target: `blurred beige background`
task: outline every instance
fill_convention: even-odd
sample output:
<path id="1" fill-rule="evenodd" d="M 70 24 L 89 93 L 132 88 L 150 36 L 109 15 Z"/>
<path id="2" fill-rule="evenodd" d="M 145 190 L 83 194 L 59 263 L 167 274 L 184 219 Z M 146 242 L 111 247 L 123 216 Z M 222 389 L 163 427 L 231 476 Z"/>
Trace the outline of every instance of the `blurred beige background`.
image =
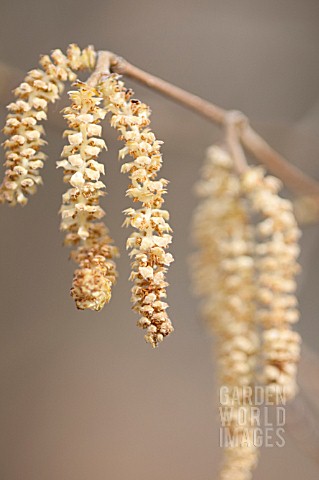
<path id="1" fill-rule="evenodd" d="M 45 185 L 24 209 L 1 207 L 0 221 L 1 357 L 0 480 L 98 480 L 149 479 L 204 480 L 215 478 L 221 453 L 218 443 L 218 426 L 211 344 L 197 313 L 195 300 L 191 297 L 186 261 L 191 249 L 188 238 L 191 212 L 196 204 L 191 192 L 206 147 L 220 137 L 217 129 L 202 119 L 152 92 L 128 82 L 142 99 L 150 103 L 153 111 L 153 126 L 159 138 L 165 140 L 163 176 L 170 180 L 167 203 L 175 233 L 173 251 L 176 259 L 169 274 L 170 313 L 176 328 L 176 333 L 154 352 L 143 340 L 142 333 L 135 327 L 136 317 L 130 310 L 129 262 L 125 249 L 126 231 L 121 230 L 122 210 L 131 204 L 124 194 L 128 179 L 119 173 L 114 132 L 106 128 L 105 136 L 111 148 L 106 155 L 108 197 L 104 200 L 108 225 L 122 253 L 119 263 L 120 276 L 111 304 L 99 313 L 77 312 L 69 293 L 74 265 L 68 262 L 68 250 L 61 248 L 62 236 L 58 230 L 58 211 L 64 186 L 54 164 L 62 148 L 62 120 L 46 126 L 49 158 L 44 174 Z M 319 178 L 319 22 L 319 0 L 204 0 L 120 1 L 2 0 L 0 60 L 23 70 L 36 66 L 39 55 L 72 42 L 113 50 L 137 65 L 225 107 L 241 109 L 249 115 L 254 126 L 279 150 L 303 169 Z M 302 317 L 299 328 L 308 344 L 317 349 L 319 334 L 318 245 L 319 227 L 314 225 L 304 231 L 302 261 L 304 271 L 299 280 Z M 314 480 L 318 478 L 318 467 L 286 436 L 286 449 L 264 448 L 255 478 L 259 480 L 299 479 Z M 56 119 L 62 103 L 53 107 L 52 116 Z M 2 124 L 6 108 L 1 104 Z"/>

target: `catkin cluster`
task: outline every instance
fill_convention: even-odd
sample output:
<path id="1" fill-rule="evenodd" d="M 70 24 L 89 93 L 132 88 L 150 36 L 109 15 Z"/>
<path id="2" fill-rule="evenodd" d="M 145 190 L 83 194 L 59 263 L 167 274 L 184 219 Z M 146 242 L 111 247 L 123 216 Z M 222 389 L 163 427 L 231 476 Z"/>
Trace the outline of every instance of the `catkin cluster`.
<path id="1" fill-rule="evenodd" d="M 202 173 L 202 179 L 197 185 L 197 192 L 202 200 L 194 218 L 194 236 L 199 250 L 192 260 L 192 269 L 197 293 L 203 297 L 202 311 L 210 329 L 214 332 L 217 338 L 217 351 L 219 384 L 228 388 L 228 405 L 223 404 L 224 413 L 230 420 L 225 426 L 232 438 L 231 444 L 226 446 L 223 464 L 220 474 L 221 480 L 247 480 L 251 478 L 251 472 L 257 461 L 257 449 L 253 442 L 255 422 L 252 415 L 253 398 L 247 399 L 243 393 L 245 388 L 253 385 L 255 379 L 256 359 L 259 349 L 259 339 L 256 331 L 254 297 L 255 292 L 254 281 L 254 232 L 243 201 L 240 195 L 240 179 L 232 171 L 232 160 L 224 149 L 214 146 L 209 149 Z"/>
<path id="2" fill-rule="evenodd" d="M 101 220 L 105 214 L 99 203 L 100 197 L 105 194 L 105 185 L 100 179 L 105 167 L 96 159 L 106 145 L 101 137 L 101 122 L 109 112 L 111 125 L 118 130 L 125 145 L 120 152 L 120 159 L 129 154 L 133 161 L 122 165 L 122 172 L 129 174 L 130 183 L 127 194 L 133 201 L 142 203 L 139 209 L 126 209 L 126 226 L 130 225 L 137 230 L 128 238 L 127 245 L 133 258 L 131 278 L 134 282 L 132 293 L 133 308 L 141 315 L 137 325 L 145 330 L 145 340 L 155 347 L 174 330 L 166 312 L 168 306 L 165 300 L 167 283 L 165 277 L 168 267 L 173 260 L 172 255 L 166 251 L 172 239 L 168 212 L 162 208 L 163 196 L 166 192 L 167 180 L 155 178 L 162 165 L 161 144 L 149 127 L 150 108 L 142 102 L 131 98 L 133 92 L 126 89 L 118 75 L 100 72 L 92 46 L 82 50 L 72 43 L 65 56 L 60 50 L 53 51 L 51 56 L 45 55 L 40 60 L 41 69 L 30 70 L 23 83 L 14 91 L 18 99 L 8 106 L 9 112 L 4 131 L 10 138 L 3 143 L 6 150 L 6 171 L 0 190 L 0 203 L 7 202 L 12 205 L 27 203 L 28 195 L 36 193 L 37 186 L 43 182 L 39 173 L 46 157 L 42 151 L 44 130 L 40 122 L 47 118 L 48 105 L 59 99 L 66 81 L 73 82 L 74 88 L 69 94 L 71 105 L 62 111 L 69 125 L 64 135 L 69 140 L 62 153 L 63 160 L 57 162 L 57 166 L 64 168 L 64 181 L 71 186 L 63 196 L 61 229 L 66 233 L 65 244 L 72 247 L 71 258 L 79 265 L 74 275 L 71 293 L 79 309 L 100 310 L 110 300 L 112 287 L 117 277 L 114 259 L 118 254 L 106 227 Z M 76 71 L 97 68 L 86 84 L 77 80 Z"/>
<path id="3" fill-rule="evenodd" d="M 3 144 L 6 151 L 6 159 L 5 163 L 6 169 L 4 179 L 0 187 L 0 202 L 7 202 L 12 205 L 20 204 L 25 205 L 30 195 L 35 193 L 38 185 L 43 183 L 39 172 L 46 157 L 41 148 L 46 143 L 43 139 L 44 129 L 40 122 L 47 119 L 48 104 L 58 100 L 67 80 L 73 81 L 77 78 L 74 71 L 93 68 L 95 61 L 95 52 L 91 46 L 81 51 L 78 46 L 72 44 L 68 49 L 66 57 L 60 50 L 53 51 L 50 58 L 47 54 L 41 58 L 40 63 L 42 69 L 35 69 L 30 71 L 22 83 L 13 91 L 18 100 L 8 105 L 9 112 L 3 132 L 9 137 Z"/>
<path id="4" fill-rule="evenodd" d="M 120 154 L 121 160 L 127 155 L 132 156 L 132 161 L 123 164 L 121 169 L 122 173 L 128 173 L 131 182 L 126 194 L 135 202 L 139 202 L 143 205 L 138 209 L 129 208 L 125 212 L 127 218 L 124 224 L 131 226 L 137 230 L 129 236 L 127 243 L 127 248 L 131 249 L 130 256 L 133 257 L 131 278 L 134 282 L 132 293 L 133 308 L 140 316 L 138 326 L 146 330 L 145 339 L 154 347 L 174 330 L 166 312 L 168 305 L 162 300 L 166 298 L 166 291 L 167 283 L 165 279 L 167 268 L 173 260 L 172 254 L 166 252 L 172 238 L 170 234 L 171 230 L 168 223 L 169 213 L 161 208 L 164 200 L 162 195 L 166 193 L 167 180 L 155 178 L 161 167 L 162 159 L 160 149 L 161 141 L 157 140 L 154 134 L 149 127 L 150 121 L 150 110 L 148 106 L 138 100 L 132 99 L 132 91 L 126 89 L 118 75 L 112 74 L 100 85 L 100 90 L 103 97 L 106 111 L 111 113 L 110 121 L 112 126 L 120 132 L 120 139 L 126 143 Z"/>
<path id="5" fill-rule="evenodd" d="M 193 259 L 192 268 L 196 291 L 203 299 L 202 312 L 217 337 L 217 354 L 220 385 L 228 387 L 227 405 L 222 406 L 228 411 L 229 429 L 233 443 L 225 448 L 224 462 L 220 474 L 222 480 L 247 480 L 251 478 L 251 472 L 257 461 L 257 450 L 254 438 L 254 418 L 252 414 L 253 398 L 238 394 L 238 389 L 252 386 L 259 380 L 264 386 L 266 400 L 274 402 L 291 400 L 297 392 L 296 373 L 300 350 L 300 336 L 290 328 L 299 318 L 295 293 L 296 287 L 295 277 L 299 270 L 297 259 L 299 252 L 298 241 L 300 234 L 293 211 L 291 202 L 279 196 L 281 185 L 278 179 L 266 175 L 261 167 L 248 168 L 241 176 L 235 175 L 232 158 L 225 148 L 213 146 L 209 150 L 202 174 L 202 179 L 197 185 L 197 194 L 202 199 L 194 218 L 194 234 L 198 249 Z M 260 378 L 259 372 L 260 366 L 262 373 Z"/>
<path id="6" fill-rule="evenodd" d="M 275 177 L 265 176 L 264 170 L 258 166 L 247 171 L 242 178 L 242 191 L 247 198 L 253 213 L 258 216 L 256 231 L 255 261 L 256 265 L 256 301 L 258 305 L 256 320 L 262 327 L 263 382 L 267 385 L 267 397 L 275 400 L 283 397 L 287 400 L 293 399 L 297 391 L 296 374 L 300 351 L 300 335 L 291 329 L 292 325 L 298 321 L 299 315 L 295 293 L 296 289 L 296 275 L 299 271 L 297 260 L 299 253 L 298 241 L 301 234 L 294 216 L 292 203 L 278 195 L 282 184 Z"/>
<path id="7" fill-rule="evenodd" d="M 63 149 L 62 155 L 65 159 L 56 163 L 64 169 L 64 181 L 70 184 L 70 188 L 63 196 L 61 229 L 67 232 L 65 244 L 76 248 L 70 256 L 79 264 L 79 268 L 75 272 L 71 294 L 79 309 L 85 309 L 100 310 L 111 299 L 111 289 L 117 277 L 115 265 L 113 259 L 117 254 L 117 249 L 112 245 L 112 241 L 104 224 L 98 221 L 106 214 L 99 204 L 100 197 L 105 194 L 105 185 L 100 179 L 101 174 L 105 173 L 103 164 L 96 161 L 102 149 L 107 149 L 104 140 L 100 138 L 102 133 L 102 128 L 99 124 L 106 114 L 105 110 L 99 106 L 102 100 L 97 89 L 90 87 L 86 83 L 77 82 L 74 86 L 78 88 L 68 93 L 72 102 L 71 106 L 64 109 L 64 115 L 70 128 L 63 133 L 68 138 L 68 144 Z"/>

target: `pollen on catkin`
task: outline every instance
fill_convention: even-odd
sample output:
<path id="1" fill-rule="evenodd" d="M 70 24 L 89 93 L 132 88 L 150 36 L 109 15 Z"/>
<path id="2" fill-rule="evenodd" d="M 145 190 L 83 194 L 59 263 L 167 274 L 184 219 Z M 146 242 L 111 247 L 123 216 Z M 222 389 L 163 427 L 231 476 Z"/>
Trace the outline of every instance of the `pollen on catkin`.
<path id="1" fill-rule="evenodd" d="M 166 311 L 168 305 L 163 300 L 166 296 L 166 289 L 167 283 L 165 279 L 167 268 L 173 260 L 172 254 L 165 252 L 172 240 L 170 233 L 171 229 L 168 223 L 169 213 L 161 208 L 164 200 L 162 195 L 166 193 L 167 179 L 156 179 L 157 172 L 161 169 L 162 159 L 160 149 L 161 141 L 157 140 L 154 134 L 149 127 L 150 121 L 150 108 L 139 100 L 131 99 L 132 91 L 126 89 L 123 83 L 116 74 L 111 74 L 100 86 L 100 90 L 103 96 L 106 110 L 111 113 L 110 121 L 112 126 L 120 132 L 120 139 L 125 142 L 125 146 L 120 152 L 120 158 L 130 155 L 134 160 L 122 165 L 121 172 L 128 173 L 131 182 L 126 194 L 135 202 L 139 202 L 143 205 L 139 209 L 129 208 L 125 211 L 127 218 L 123 224 L 131 226 L 137 230 L 128 237 L 127 248 L 131 249 L 130 256 L 133 257 L 131 278 L 134 282 L 131 299 L 133 304 L 133 308 L 140 316 L 138 326 L 146 330 L 145 338 L 154 348 L 174 330 Z"/>
<path id="2" fill-rule="evenodd" d="M 7 115 L 6 124 L 3 131 L 9 137 L 3 144 L 6 151 L 5 172 L 4 179 L 0 187 L 0 203 L 7 202 L 13 206 L 17 204 L 25 205 L 28 200 L 28 196 L 34 194 L 42 181 L 39 171 L 43 166 L 46 155 L 41 151 L 42 147 L 46 142 L 43 140 L 44 130 L 40 122 L 47 119 L 48 104 L 58 100 L 67 80 L 74 81 L 77 77 L 73 71 L 93 68 L 95 63 L 95 52 L 91 46 L 81 51 L 77 45 L 73 44 L 68 48 L 66 57 L 60 50 L 54 50 L 49 58 L 48 54 L 41 58 L 40 63 L 42 69 L 35 69 L 30 71 L 22 83 L 14 91 L 17 100 L 8 105 L 9 114 Z"/>
<path id="3" fill-rule="evenodd" d="M 297 393 L 296 373 L 300 352 L 300 335 L 292 330 L 292 325 L 299 320 L 299 312 L 297 307 L 296 288 L 296 276 L 300 268 L 297 262 L 299 251 L 298 241 L 301 234 L 293 212 L 293 205 L 289 200 L 281 198 L 278 194 L 281 188 L 281 182 L 274 177 L 265 175 L 265 171 L 260 167 L 252 167 L 242 176 L 241 187 L 249 202 L 254 215 L 259 217 L 255 233 L 257 238 L 255 257 L 257 274 L 256 281 L 258 288 L 256 294 L 257 310 L 256 319 L 262 328 L 263 381 L 266 385 L 268 398 L 291 400 Z"/>
<path id="4" fill-rule="evenodd" d="M 231 444 L 225 446 L 223 461 L 219 476 L 220 480 L 250 480 L 252 469 L 257 465 L 258 451 L 253 441 L 256 422 L 252 414 L 253 398 L 248 399 L 241 394 L 245 388 L 254 385 L 257 357 L 259 350 L 259 338 L 256 330 L 254 296 L 255 295 L 253 254 L 254 250 L 254 230 L 250 222 L 245 203 L 240 196 L 240 180 L 233 170 L 233 162 L 227 151 L 221 147 L 213 146 L 208 149 L 207 156 L 202 172 L 202 179 L 196 184 L 196 191 L 201 201 L 195 213 L 192 231 L 198 250 L 191 260 L 191 272 L 193 276 L 196 292 L 202 299 L 202 312 L 210 330 L 215 334 L 217 341 L 218 378 L 220 386 L 227 387 L 229 404 L 223 406 L 224 411 L 228 408 L 230 421 L 224 428 L 231 436 Z"/>
<path id="5" fill-rule="evenodd" d="M 71 106 L 64 109 L 64 115 L 70 128 L 63 133 L 68 139 L 68 144 L 63 148 L 62 155 L 65 159 L 57 162 L 57 166 L 64 168 L 64 181 L 69 183 L 71 187 L 63 196 L 61 229 L 66 232 L 65 244 L 75 248 L 70 255 L 80 266 L 75 272 L 71 294 L 75 301 L 77 308 L 82 309 L 101 310 L 111 297 L 111 289 L 116 280 L 117 274 L 114 259 L 118 254 L 117 249 L 113 246 L 106 227 L 103 223 L 98 221 L 106 214 L 99 204 L 99 198 L 105 194 L 105 185 L 100 179 L 100 175 L 104 173 L 104 165 L 98 162 L 97 158 L 101 151 L 106 148 L 105 142 L 101 137 L 102 129 L 99 124 L 104 118 L 106 113 L 104 109 L 98 106 L 102 100 L 97 89 L 78 81 L 74 86 L 77 90 L 70 91 L 69 96 L 72 102 Z"/>

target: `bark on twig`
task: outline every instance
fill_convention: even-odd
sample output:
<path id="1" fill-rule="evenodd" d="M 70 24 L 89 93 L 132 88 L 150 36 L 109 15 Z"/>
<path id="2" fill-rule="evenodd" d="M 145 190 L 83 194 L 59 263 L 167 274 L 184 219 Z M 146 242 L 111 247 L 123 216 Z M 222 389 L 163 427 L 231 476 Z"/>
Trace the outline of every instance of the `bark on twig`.
<path id="1" fill-rule="evenodd" d="M 229 119 L 229 111 L 211 103 L 170 83 L 140 69 L 131 64 L 124 59 L 114 54 L 110 54 L 110 70 L 131 78 L 170 98 L 201 115 L 221 127 L 225 127 Z M 241 133 L 239 137 L 242 145 L 261 163 L 272 173 L 283 181 L 286 186 L 298 194 L 312 195 L 319 198 L 319 183 L 288 162 L 284 157 L 273 149 L 249 124 L 248 121 L 241 127 Z"/>

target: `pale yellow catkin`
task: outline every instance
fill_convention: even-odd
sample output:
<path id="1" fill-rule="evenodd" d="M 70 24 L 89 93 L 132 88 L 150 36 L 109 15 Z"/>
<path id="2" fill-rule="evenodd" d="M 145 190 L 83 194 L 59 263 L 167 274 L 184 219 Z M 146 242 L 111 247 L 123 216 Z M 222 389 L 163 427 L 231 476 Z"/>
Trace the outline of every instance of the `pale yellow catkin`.
<path id="1" fill-rule="evenodd" d="M 300 335 L 292 330 L 292 326 L 299 320 L 298 304 L 295 292 L 297 287 L 296 276 L 300 269 L 297 260 L 300 251 L 298 243 L 301 234 L 294 215 L 292 202 L 279 196 L 281 181 L 271 176 L 267 176 L 261 167 L 254 167 L 249 169 L 242 177 L 241 186 L 243 193 L 248 199 L 254 215 L 259 215 L 256 231 L 257 238 L 255 255 L 257 288 L 256 295 L 256 301 L 258 305 L 256 319 L 263 329 L 262 338 L 263 371 L 262 380 L 266 385 L 268 399 L 272 397 L 275 401 L 292 400 L 298 391 L 296 380 L 297 366 L 300 354 Z"/>
<path id="2" fill-rule="evenodd" d="M 66 81 L 74 81 L 76 77 L 75 71 L 85 69 L 92 69 L 95 64 L 95 53 L 93 48 L 89 47 L 81 51 L 77 45 L 71 44 L 65 56 L 59 49 L 52 51 L 51 58 L 47 55 L 43 56 L 40 61 L 41 69 L 35 69 L 30 71 L 22 83 L 14 91 L 17 100 L 8 105 L 9 114 L 7 115 L 6 124 L 3 131 L 9 138 L 3 144 L 6 151 L 5 172 L 3 181 L 0 187 L 0 203 L 6 202 L 13 206 L 17 204 L 24 205 L 28 202 L 28 196 L 34 194 L 42 181 L 39 171 L 43 166 L 46 156 L 41 150 L 46 142 L 43 140 L 44 130 L 40 122 L 47 119 L 48 104 L 53 103 L 60 98 Z"/>
<path id="3" fill-rule="evenodd" d="M 221 480 L 249 480 L 257 460 L 257 451 L 254 418 L 252 414 L 253 398 L 247 399 L 244 394 L 238 396 L 238 388 L 252 387 L 259 382 L 264 386 L 265 400 L 272 403 L 290 401 L 297 393 L 296 373 L 300 350 L 300 336 L 290 328 L 299 318 L 296 295 L 296 275 L 300 269 L 297 260 L 299 252 L 298 240 L 300 235 L 291 202 L 278 196 L 281 186 L 280 180 L 266 174 L 261 167 L 250 167 L 240 176 L 234 172 L 233 160 L 225 148 L 214 146 L 208 150 L 207 158 L 202 171 L 202 179 L 197 185 L 197 193 L 201 200 L 194 217 L 193 233 L 198 249 L 192 260 L 191 266 L 197 294 L 203 299 L 202 311 L 217 339 L 218 372 L 220 385 L 228 387 L 228 404 L 222 407 L 230 410 L 230 430 L 234 444 L 226 447 L 220 476 Z M 239 411 L 245 411 L 246 425 L 239 421 Z M 258 373 L 260 363 L 262 367 L 261 379 Z M 232 396 L 236 391 L 235 402 Z"/>
<path id="4" fill-rule="evenodd" d="M 224 427 L 231 436 L 231 444 L 225 446 L 223 461 L 219 476 L 220 480 L 250 480 L 253 468 L 257 465 L 258 451 L 254 441 L 255 422 L 252 414 L 253 398 L 248 399 L 241 394 L 244 388 L 254 386 L 256 363 L 259 348 L 259 341 L 255 326 L 254 283 L 254 263 L 252 255 L 254 250 L 254 232 L 244 204 L 240 196 L 240 181 L 237 175 L 233 173 L 233 164 L 230 156 L 224 148 L 213 146 L 208 151 L 207 156 L 202 172 L 202 180 L 196 185 L 196 191 L 201 200 L 194 217 L 193 232 L 198 251 L 191 260 L 191 270 L 194 279 L 196 291 L 202 299 L 202 311 L 209 327 L 217 337 L 217 355 L 219 384 L 227 388 L 229 404 L 222 406 L 227 417 L 225 410 L 229 411 L 232 420 Z M 245 424 L 241 421 L 245 410 Z"/>
<path id="5" fill-rule="evenodd" d="M 105 173 L 103 164 L 98 162 L 98 156 L 106 146 L 105 141 L 101 139 L 102 129 L 99 124 L 106 114 L 105 110 L 99 106 L 102 100 L 97 89 L 79 81 L 74 86 L 75 90 L 68 92 L 72 105 L 64 109 L 64 116 L 68 123 L 69 128 L 64 134 L 68 140 L 68 144 L 63 149 L 62 155 L 65 159 L 56 163 L 64 169 L 64 181 L 70 183 L 70 188 L 63 196 L 61 229 L 67 233 L 65 244 L 76 248 L 70 256 L 80 265 L 75 273 L 71 293 L 79 309 L 101 310 L 111 297 L 111 289 L 116 280 L 117 274 L 114 259 L 118 254 L 117 249 L 113 246 L 104 223 L 100 222 L 105 213 L 99 204 L 100 197 L 104 195 L 105 184 L 100 180 L 100 175 Z"/>
<path id="6" fill-rule="evenodd" d="M 124 224 L 132 226 L 137 231 L 130 235 L 127 241 L 127 248 L 131 249 L 130 256 L 133 257 L 131 278 L 134 282 L 132 293 L 133 308 L 140 316 L 138 326 L 146 330 L 145 340 L 155 348 L 167 336 L 174 330 L 166 311 L 168 305 L 165 301 L 167 283 L 165 278 L 168 267 L 173 260 L 172 254 L 165 252 L 172 240 L 170 233 L 171 229 L 168 223 L 169 215 L 168 210 L 162 210 L 163 196 L 166 192 L 167 180 L 155 178 L 161 167 L 162 157 L 160 150 L 161 141 L 157 140 L 154 134 L 149 127 L 150 121 L 150 108 L 139 100 L 131 99 L 132 91 L 126 89 L 119 76 L 113 73 L 98 87 L 104 99 L 104 104 L 107 111 L 111 113 L 110 124 L 120 132 L 120 139 L 125 142 L 125 146 L 120 152 L 121 160 L 127 155 L 132 156 L 132 162 L 122 164 L 121 172 L 129 174 L 131 183 L 126 194 L 135 202 L 139 202 L 143 205 L 138 209 L 130 208 L 125 211 L 127 218 Z"/>

